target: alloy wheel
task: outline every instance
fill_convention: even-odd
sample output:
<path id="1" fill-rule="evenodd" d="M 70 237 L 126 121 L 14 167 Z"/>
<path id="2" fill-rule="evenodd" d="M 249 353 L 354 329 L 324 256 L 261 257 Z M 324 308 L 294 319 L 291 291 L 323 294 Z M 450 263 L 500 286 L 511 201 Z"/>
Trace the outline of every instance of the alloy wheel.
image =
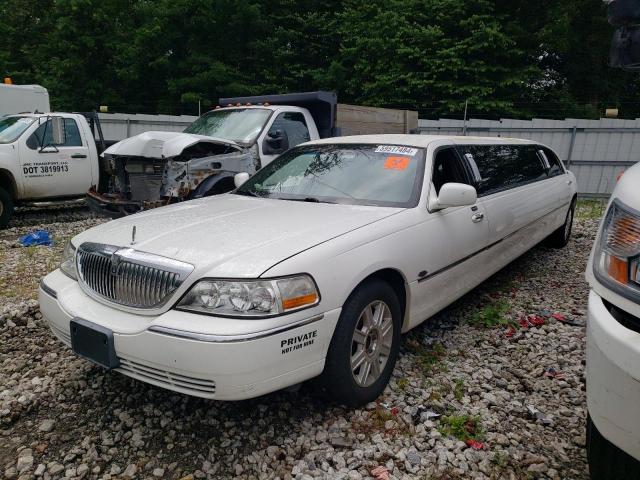
<path id="1" fill-rule="evenodd" d="M 351 351 L 351 367 L 353 378 L 360 387 L 368 387 L 380 378 L 388 361 L 393 340 L 393 317 L 391 311 L 386 303 L 378 300 L 371 303 L 364 308 L 358 319 L 353 333 Z"/>

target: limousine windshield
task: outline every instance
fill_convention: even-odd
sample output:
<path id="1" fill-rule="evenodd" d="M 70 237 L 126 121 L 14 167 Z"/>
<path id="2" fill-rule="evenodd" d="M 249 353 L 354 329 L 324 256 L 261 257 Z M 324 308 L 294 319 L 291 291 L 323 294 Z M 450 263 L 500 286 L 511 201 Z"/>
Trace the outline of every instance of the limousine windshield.
<path id="1" fill-rule="evenodd" d="M 385 145 L 314 145 L 290 150 L 259 171 L 236 191 L 235 194 L 290 200 L 315 202 L 398 207 L 412 207 L 417 205 L 424 171 L 425 153 L 423 149 L 403 146 Z"/>

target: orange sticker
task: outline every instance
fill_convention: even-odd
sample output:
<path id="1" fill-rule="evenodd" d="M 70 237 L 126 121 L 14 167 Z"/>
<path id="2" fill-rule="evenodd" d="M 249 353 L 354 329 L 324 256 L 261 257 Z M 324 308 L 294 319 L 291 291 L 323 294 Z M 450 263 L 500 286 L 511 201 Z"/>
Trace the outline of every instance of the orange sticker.
<path id="1" fill-rule="evenodd" d="M 384 166 L 385 169 L 400 170 L 404 170 L 408 167 L 410 159 L 408 157 L 390 156 L 386 159 Z"/>

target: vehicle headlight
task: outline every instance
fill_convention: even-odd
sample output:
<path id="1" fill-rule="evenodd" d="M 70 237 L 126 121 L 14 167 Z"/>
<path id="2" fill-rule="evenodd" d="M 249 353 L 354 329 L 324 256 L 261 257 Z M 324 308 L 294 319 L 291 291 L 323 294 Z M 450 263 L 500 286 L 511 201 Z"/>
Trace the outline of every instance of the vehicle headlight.
<path id="1" fill-rule="evenodd" d="M 76 265 L 75 260 L 76 249 L 72 243 L 68 241 L 64 248 L 62 260 L 60 267 L 61 271 L 71 278 L 75 280 L 78 278 Z"/>
<path id="2" fill-rule="evenodd" d="M 309 275 L 297 275 L 289 277 L 275 279 L 251 280 L 204 279 L 195 284 L 179 303 L 177 308 L 196 312 L 222 316 L 261 317 L 272 316 L 291 312 L 319 304 L 320 298 L 315 283 Z"/>
<path id="3" fill-rule="evenodd" d="M 640 302 L 640 212 L 629 207 L 616 199 L 612 203 L 603 224 L 599 245 L 594 258 L 594 273 L 599 280 L 619 293 Z"/>

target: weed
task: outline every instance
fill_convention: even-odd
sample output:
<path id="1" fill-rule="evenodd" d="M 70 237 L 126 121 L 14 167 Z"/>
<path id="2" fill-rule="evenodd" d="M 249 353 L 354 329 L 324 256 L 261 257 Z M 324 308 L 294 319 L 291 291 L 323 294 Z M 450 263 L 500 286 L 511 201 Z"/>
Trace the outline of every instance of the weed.
<path id="1" fill-rule="evenodd" d="M 409 434 L 409 427 L 403 419 L 399 415 L 398 409 L 389 409 L 385 407 L 377 400 L 375 408 L 366 419 L 360 420 L 353 424 L 353 429 L 358 433 L 370 434 L 378 432 L 382 432 L 388 434 Z M 394 421 L 394 427 L 389 429 L 385 425 L 390 420 Z"/>
<path id="2" fill-rule="evenodd" d="M 606 204 L 603 200 L 584 199 L 580 199 L 577 203 L 575 215 L 577 219 L 590 220 L 596 220 L 602 217 Z"/>
<path id="3" fill-rule="evenodd" d="M 445 356 L 446 350 L 443 344 L 439 343 L 434 343 L 429 348 L 417 342 L 413 341 L 414 342 L 407 342 L 407 349 L 417 357 L 417 363 L 424 374 L 427 375 L 440 371 L 444 368 L 440 363 Z"/>
<path id="4" fill-rule="evenodd" d="M 398 388 L 402 391 L 404 391 L 407 389 L 409 382 L 407 378 L 399 378 L 396 383 Z"/>
<path id="5" fill-rule="evenodd" d="M 455 397 L 457 401 L 461 402 L 464 395 L 465 388 L 463 379 L 457 379 L 455 380 L 454 393 L 454 397 Z"/>
<path id="6" fill-rule="evenodd" d="M 462 441 L 473 440 L 482 440 L 483 433 L 480 418 L 467 415 L 452 415 L 448 416 L 442 417 L 439 431 L 444 435 L 450 435 Z"/>
<path id="7" fill-rule="evenodd" d="M 500 300 L 496 300 L 484 306 L 480 311 L 475 313 L 472 319 L 472 323 L 475 324 L 481 325 L 487 328 L 491 328 L 497 326 L 502 326 L 507 325 L 511 322 L 504 315 L 510 310 L 510 306 L 506 300 L 502 299 Z"/>
<path id="8" fill-rule="evenodd" d="M 508 462 L 508 457 L 505 453 L 497 451 L 496 451 L 493 456 L 490 462 L 500 468 L 504 468 L 507 466 Z"/>

